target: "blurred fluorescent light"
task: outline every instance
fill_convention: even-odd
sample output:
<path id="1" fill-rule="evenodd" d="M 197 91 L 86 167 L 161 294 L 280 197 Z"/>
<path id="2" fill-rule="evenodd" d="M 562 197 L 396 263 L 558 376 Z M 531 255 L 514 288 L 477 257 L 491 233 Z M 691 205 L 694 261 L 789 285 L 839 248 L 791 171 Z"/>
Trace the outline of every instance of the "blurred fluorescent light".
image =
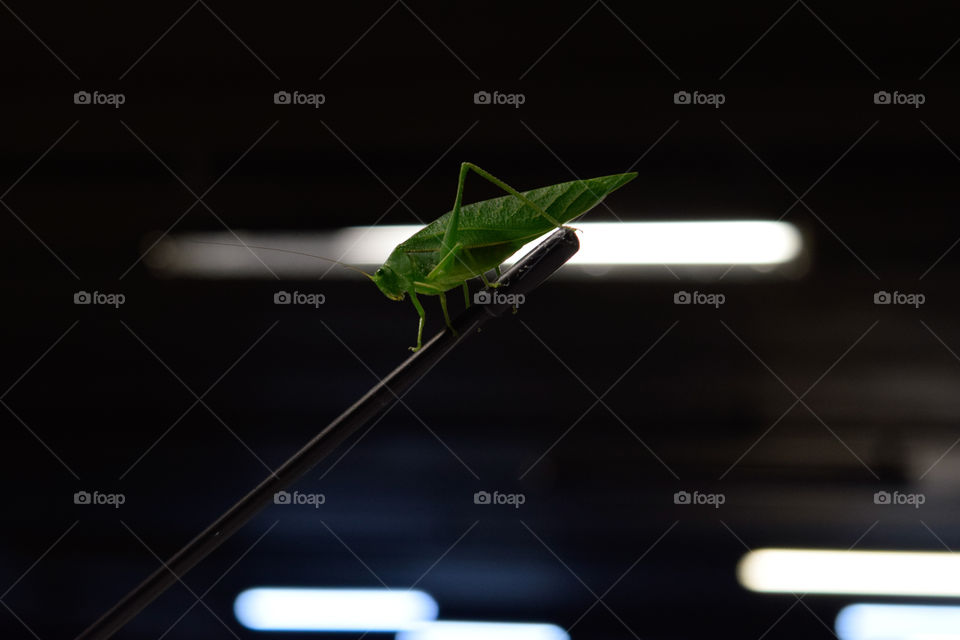
<path id="1" fill-rule="evenodd" d="M 259 587 L 243 591 L 235 600 L 234 611 L 239 622 L 249 629 L 283 631 L 375 631 L 394 632 L 437 618 L 438 604 L 426 593 L 418 591 L 375 589 L 339 589 Z"/>
<path id="2" fill-rule="evenodd" d="M 747 553 L 740 561 L 737 571 L 740 583 L 751 591 L 781 593 L 809 593 L 911 596 L 960 597 L 960 555 L 947 552 L 857 551 L 794 549 L 761 549 Z"/>
<path id="3" fill-rule="evenodd" d="M 755 220 L 732 221 L 575 223 L 575 227 L 581 230 L 581 249 L 568 264 L 586 267 L 676 265 L 750 265 L 763 268 L 791 262 L 802 253 L 802 238 L 797 228 L 787 222 Z M 174 276 L 205 277 L 261 277 L 270 275 L 263 262 L 279 275 L 302 276 L 327 272 L 330 264 L 299 255 L 254 249 L 256 256 L 244 248 L 205 243 L 245 244 L 307 253 L 336 259 L 348 264 L 363 267 L 381 264 L 395 247 L 419 230 L 419 226 L 348 227 L 333 232 L 313 234 L 226 232 L 194 233 L 167 236 L 150 251 L 147 261 L 151 267 Z M 507 264 L 514 262 L 540 242 L 541 238 L 523 247 Z M 330 275 L 346 273 L 333 267 Z"/>
<path id="4" fill-rule="evenodd" d="M 574 264 L 605 265 L 660 265 L 664 264 L 691 265 L 732 265 L 736 264 L 757 265 L 771 265 L 789 262 L 799 255 L 802 243 L 799 231 L 789 223 L 774 221 L 707 221 L 703 222 L 657 222 L 583 223 L 575 226 L 583 230 L 581 249 L 570 262 Z"/>
<path id="5" fill-rule="evenodd" d="M 843 608 L 836 619 L 836 630 L 839 640 L 960 640 L 960 607 L 952 606 L 885 604 L 854 604 Z"/>
<path id="6" fill-rule="evenodd" d="M 571 259 L 570 264 L 603 265 L 718 264 L 775 264 L 789 261 L 798 255 L 801 245 L 800 233 L 789 223 L 769 221 L 709 221 L 705 222 L 649 222 L 575 223 L 575 227 L 582 231 L 582 249 Z M 346 262 L 357 264 L 380 264 L 396 246 L 418 231 L 420 226 L 351 227 L 338 232 Z M 541 237 L 518 251 L 518 258 L 541 242 Z"/>
<path id="7" fill-rule="evenodd" d="M 452 621 L 438 621 L 424 624 L 418 627 L 397 633 L 396 640 L 489 640 L 493 639 L 500 640 L 569 640 L 569 635 L 558 626 L 549 624 Z"/>

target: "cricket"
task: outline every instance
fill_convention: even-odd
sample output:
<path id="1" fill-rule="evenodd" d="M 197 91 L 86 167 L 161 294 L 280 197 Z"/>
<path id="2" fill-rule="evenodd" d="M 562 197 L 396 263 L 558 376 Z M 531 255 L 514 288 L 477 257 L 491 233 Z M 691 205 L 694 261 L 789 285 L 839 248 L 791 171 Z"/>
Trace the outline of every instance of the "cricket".
<path id="1" fill-rule="evenodd" d="M 466 306 L 471 306 L 468 281 L 479 277 L 486 287 L 498 286 L 487 278 L 487 272 L 494 271 L 499 278 L 502 263 L 527 243 L 578 218 L 602 202 L 605 197 L 637 176 L 636 172 L 618 174 L 556 184 L 524 192 L 520 192 L 475 164 L 464 162 L 460 168 L 456 194 L 452 209 L 424 227 L 396 247 L 373 275 L 330 258 L 288 251 L 332 262 L 361 273 L 372 281 L 388 299 L 400 301 L 409 296 L 419 317 L 416 345 L 409 348 L 415 352 L 421 348 L 426 314 L 418 296 L 438 296 L 447 328 L 454 331 L 447 307 L 446 292 L 461 286 Z M 507 195 L 466 205 L 462 204 L 466 177 L 471 171 L 504 191 Z M 236 245 L 265 249 L 272 248 L 250 245 Z"/>

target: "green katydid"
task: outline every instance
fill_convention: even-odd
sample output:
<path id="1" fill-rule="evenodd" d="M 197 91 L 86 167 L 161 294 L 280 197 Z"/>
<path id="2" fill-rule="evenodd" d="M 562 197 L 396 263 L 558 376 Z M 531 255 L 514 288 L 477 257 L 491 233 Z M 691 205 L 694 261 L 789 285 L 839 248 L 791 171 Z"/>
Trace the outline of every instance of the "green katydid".
<path id="1" fill-rule="evenodd" d="M 462 163 L 453 209 L 429 224 L 396 247 L 383 264 L 370 278 L 389 299 L 402 300 L 408 294 L 419 316 L 416 352 L 421 346 L 426 314 L 416 295 L 438 295 L 446 324 L 452 329 L 445 296 L 446 291 L 462 285 L 466 305 L 470 306 L 467 280 L 480 276 L 485 285 L 492 286 L 484 274 L 493 269 L 499 274 L 499 266 L 525 244 L 578 217 L 600 203 L 605 196 L 636 177 L 634 172 L 557 184 L 522 193 L 472 163 Z M 462 205 L 465 178 L 470 170 L 507 192 L 508 196 Z"/>
<path id="2" fill-rule="evenodd" d="M 604 197 L 636 177 L 637 172 L 618 174 L 557 184 L 521 193 L 476 165 L 464 162 L 461 166 L 453 209 L 427 225 L 395 248 L 383 264 L 372 275 L 349 266 L 371 279 L 386 297 L 399 301 L 409 295 L 419 317 L 416 347 L 409 347 L 414 351 L 421 349 L 426 313 L 417 295 L 438 295 L 446 325 L 453 330 L 447 307 L 445 292 L 462 285 L 466 305 L 470 306 L 468 280 L 479 276 L 486 286 L 497 286 L 484 275 L 492 269 L 499 275 L 501 264 L 527 243 L 575 219 L 599 204 Z M 509 195 L 462 206 L 465 178 L 471 170 L 503 190 Z M 312 256 L 333 262 L 338 262 L 319 256 Z"/>

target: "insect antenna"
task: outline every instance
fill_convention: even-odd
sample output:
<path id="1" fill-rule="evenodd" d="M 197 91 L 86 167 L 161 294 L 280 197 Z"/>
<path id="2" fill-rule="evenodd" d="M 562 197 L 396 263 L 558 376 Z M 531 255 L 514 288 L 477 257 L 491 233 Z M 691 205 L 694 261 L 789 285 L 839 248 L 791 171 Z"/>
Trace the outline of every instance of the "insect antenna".
<path id="1" fill-rule="evenodd" d="M 329 262 L 359 273 L 373 280 L 373 275 L 351 265 L 346 264 L 337 260 L 326 257 L 295 250 L 264 246 L 258 245 L 209 241 L 190 240 L 191 243 L 237 247 L 242 247 L 250 249 L 256 249 L 280 252 L 308 257 Z"/>

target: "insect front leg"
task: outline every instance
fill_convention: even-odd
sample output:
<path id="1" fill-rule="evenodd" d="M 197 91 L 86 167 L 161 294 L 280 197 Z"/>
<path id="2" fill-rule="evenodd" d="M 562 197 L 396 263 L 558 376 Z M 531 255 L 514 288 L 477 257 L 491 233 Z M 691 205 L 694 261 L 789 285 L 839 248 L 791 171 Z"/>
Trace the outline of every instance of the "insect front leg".
<path id="1" fill-rule="evenodd" d="M 425 322 L 425 311 L 420 303 L 414 290 L 412 288 L 409 292 L 411 300 L 416 309 L 419 316 L 419 321 L 417 337 L 417 343 L 415 347 L 410 347 L 411 351 L 417 352 L 422 347 L 422 334 Z"/>
<path id="2" fill-rule="evenodd" d="M 462 286 L 465 304 L 465 308 L 470 308 L 470 301 L 469 286 L 465 280 Z"/>

